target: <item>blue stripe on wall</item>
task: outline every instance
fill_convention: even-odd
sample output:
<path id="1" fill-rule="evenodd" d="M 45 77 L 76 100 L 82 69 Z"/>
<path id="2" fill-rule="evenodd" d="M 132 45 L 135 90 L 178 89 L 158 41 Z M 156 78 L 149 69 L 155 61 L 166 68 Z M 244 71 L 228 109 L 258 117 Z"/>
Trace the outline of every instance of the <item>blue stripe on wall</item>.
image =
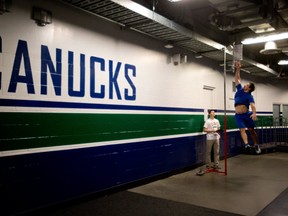
<path id="1" fill-rule="evenodd" d="M 37 208 L 50 204 L 101 191 L 154 176 L 189 166 L 194 165 L 202 160 L 203 142 L 204 136 L 197 137 L 189 137 L 142 142 L 81 149 L 41 153 L 0 158 L 0 191 L 1 215 L 6 215 Z"/>
<path id="2" fill-rule="evenodd" d="M 11 215 L 25 211 L 30 210 L 57 203 L 67 200 L 110 189 L 133 182 L 153 177 L 198 164 L 204 162 L 205 152 L 205 135 L 195 136 L 129 143 L 119 145 L 115 145 L 49 152 L 4 157 L 0 158 L 0 191 L 1 215 Z M 227 138 L 228 148 L 228 155 L 231 156 L 238 154 L 241 147 L 241 141 L 240 134 L 238 131 L 233 133 L 229 133 Z M 221 156 L 223 156 L 223 140 L 221 140 Z"/>
<path id="3" fill-rule="evenodd" d="M 257 114 L 271 114 L 272 116 L 273 112 L 271 111 L 257 111 Z M 224 110 L 217 109 L 213 109 L 217 112 L 223 112 L 224 114 Z M 227 113 L 235 113 L 235 111 L 233 110 L 226 110 Z"/>
<path id="4" fill-rule="evenodd" d="M 168 111 L 189 112 L 202 112 L 205 110 L 203 109 L 186 108 L 170 107 L 166 107 L 148 106 L 126 105 L 104 104 L 81 103 L 74 102 L 70 102 L 48 101 L 26 100 L 0 99 L 0 106 L 26 107 L 32 107 L 53 108 L 67 108 L 88 109 L 95 109 L 116 110 L 122 110 L 155 111 Z"/>

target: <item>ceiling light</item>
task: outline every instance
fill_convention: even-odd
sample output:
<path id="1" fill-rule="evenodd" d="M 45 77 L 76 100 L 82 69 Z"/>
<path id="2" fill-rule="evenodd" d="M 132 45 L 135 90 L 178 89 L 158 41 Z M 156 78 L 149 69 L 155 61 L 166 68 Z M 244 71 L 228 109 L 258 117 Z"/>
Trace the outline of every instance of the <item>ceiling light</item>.
<path id="1" fill-rule="evenodd" d="M 175 46 L 171 43 L 168 43 L 164 45 L 165 48 L 170 49 L 174 47 Z"/>
<path id="2" fill-rule="evenodd" d="M 249 38 L 242 41 L 241 43 L 245 45 L 249 44 L 253 44 L 266 42 L 279 40 L 286 39 L 288 38 L 288 32 L 283 32 L 285 33 L 274 34 L 272 35 L 262 36 L 255 38 Z"/>
<path id="3" fill-rule="evenodd" d="M 199 54 L 197 54 L 197 53 L 193 56 L 198 59 L 203 58 L 203 55 Z"/>
<path id="4" fill-rule="evenodd" d="M 180 0 L 167 0 L 170 2 L 178 2 L 182 0 Z"/>
<path id="5" fill-rule="evenodd" d="M 258 34 L 269 32 L 275 31 L 276 30 L 272 27 L 269 28 L 259 29 L 254 30 L 255 33 Z"/>
<path id="6" fill-rule="evenodd" d="M 288 65 L 288 60 L 280 60 L 278 63 L 278 65 Z"/>
<path id="7" fill-rule="evenodd" d="M 273 54 L 277 54 L 281 52 L 282 52 L 282 50 L 278 48 L 277 47 L 276 43 L 273 41 L 268 41 L 270 42 L 266 42 L 265 45 L 264 49 L 260 50 L 260 53 L 263 54 L 269 55 Z"/>
<path id="8" fill-rule="evenodd" d="M 261 34 L 270 32 L 275 31 L 275 27 L 274 29 L 269 23 L 262 23 L 258 25 L 249 26 L 249 28 L 257 34 Z"/>

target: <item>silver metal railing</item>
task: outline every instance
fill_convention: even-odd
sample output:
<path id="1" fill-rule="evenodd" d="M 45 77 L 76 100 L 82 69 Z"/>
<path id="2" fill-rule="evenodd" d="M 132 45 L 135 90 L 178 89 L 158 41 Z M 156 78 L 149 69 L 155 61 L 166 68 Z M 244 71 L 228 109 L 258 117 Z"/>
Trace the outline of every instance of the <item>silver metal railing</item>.
<path id="1" fill-rule="evenodd" d="M 275 118 L 271 117 L 264 117 L 259 119 L 261 120 L 257 120 L 257 131 L 260 145 L 265 149 L 266 148 L 279 147 L 279 146 L 288 147 L 288 120 L 287 118 L 279 117 Z"/>

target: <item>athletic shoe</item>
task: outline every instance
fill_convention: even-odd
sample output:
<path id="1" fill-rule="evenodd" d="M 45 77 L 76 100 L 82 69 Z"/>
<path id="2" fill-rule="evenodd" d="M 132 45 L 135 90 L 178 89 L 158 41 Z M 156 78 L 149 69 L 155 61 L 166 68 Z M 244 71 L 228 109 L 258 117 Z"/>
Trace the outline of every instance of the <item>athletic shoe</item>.
<path id="1" fill-rule="evenodd" d="M 202 169 L 200 169 L 196 174 L 196 175 L 201 176 L 205 174 L 205 171 Z"/>
<path id="2" fill-rule="evenodd" d="M 244 147 L 247 151 L 248 150 L 252 147 L 248 144 L 245 144 Z"/>
<path id="3" fill-rule="evenodd" d="M 250 145 L 249 144 L 245 144 L 243 148 L 243 152 L 244 154 L 248 154 L 251 153 L 251 149 L 252 149 Z"/>
<path id="4" fill-rule="evenodd" d="M 256 154 L 260 154 L 261 152 L 261 150 L 258 144 L 256 145 L 255 146 L 255 150 Z"/>

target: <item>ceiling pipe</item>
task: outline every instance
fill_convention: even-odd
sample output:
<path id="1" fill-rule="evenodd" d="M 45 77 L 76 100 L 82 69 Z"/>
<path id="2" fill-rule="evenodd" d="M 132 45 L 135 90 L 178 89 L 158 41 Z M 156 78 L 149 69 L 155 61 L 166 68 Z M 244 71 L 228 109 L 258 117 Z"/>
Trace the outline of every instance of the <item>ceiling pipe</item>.
<path id="1" fill-rule="evenodd" d="M 187 43 L 192 43 L 186 45 L 185 43 L 178 45 L 182 48 L 194 53 L 198 52 L 198 47 L 196 50 L 192 49 L 193 44 L 201 46 L 203 47 L 203 51 L 208 49 L 209 47 L 218 51 L 222 52 L 224 45 L 220 44 L 213 40 L 199 34 L 192 30 L 178 24 L 158 14 L 153 11 L 146 8 L 130 0 L 110 0 L 109 2 L 116 4 L 121 7 L 125 12 L 125 8 L 128 11 L 133 12 L 139 16 L 141 16 L 143 20 L 147 19 L 147 20 L 160 26 L 164 29 L 169 30 L 176 33 L 180 38 L 187 40 Z M 122 22 L 117 20 L 110 17 L 100 15 L 92 11 L 88 10 L 81 6 L 79 6 L 69 0 L 61 0 L 61 1 L 73 6 L 81 9 L 95 15 L 119 24 L 121 26 L 127 27 L 138 32 L 163 41 L 163 38 L 157 35 L 147 31 L 147 32 L 136 25 L 135 24 L 134 28 Z M 243 62 L 257 68 L 258 68 L 257 73 L 268 73 L 273 75 L 277 72 L 263 65 L 248 58 L 243 57 Z M 230 59 L 234 54 L 227 52 Z M 210 59 L 217 60 L 218 56 Z M 176 44 L 177 45 L 179 41 L 177 39 Z"/>
<path id="2" fill-rule="evenodd" d="M 232 31 L 237 29 L 241 29 L 252 26 L 269 23 L 271 22 L 271 19 L 261 19 L 249 22 L 243 23 L 238 25 L 234 25 L 234 19 L 229 17 L 222 17 L 221 14 L 219 18 L 219 16 L 214 14 L 209 18 L 211 18 L 210 20 L 211 24 L 212 24 L 218 27 L 220 30 L 225 31 Z M 221 23 L 222 21 L 220 20 L 226 20 L 227 23 Z"/>

